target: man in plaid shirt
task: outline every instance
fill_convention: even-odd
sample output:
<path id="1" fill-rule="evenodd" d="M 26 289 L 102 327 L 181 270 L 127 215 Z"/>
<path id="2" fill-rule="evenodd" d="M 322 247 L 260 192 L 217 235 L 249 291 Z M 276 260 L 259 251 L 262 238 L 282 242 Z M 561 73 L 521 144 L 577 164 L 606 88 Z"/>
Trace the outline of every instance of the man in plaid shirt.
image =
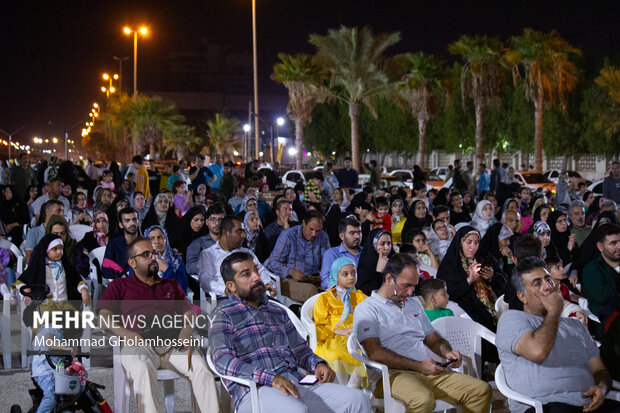
<path id="1" fill-rule="evenodd" d="M 221 374 L 252 380 L 258 384 L 259 401 L 262 411 L 269 411 L 275 406 L 285 412 L 370 412 L 369 402 L 361 391 L 333 383 L 335 374 L 324 360 L 314 354 L 304 339 L 298 334 L 285 309 L 268 300 L 264 284 L 261 280 L 257 267 L 250 255 L 244 252 L 236 252 L 225 258 L 221 265 L 220 271 L 231 295 L 217 309 L 209 334 L 215 366 Z M 248 395 L 249 389 L 229 381 L 224 382 L 235 404 L 237 412 L 251 411 L 251 400 Z M 304 377 L 298 368 L 313 372 L 317 382 L 308 386 L 296 384 Z"/>
<path id="2" fill-rule="evenodd" d="M 304 302 L 309 298 L 317 294 L 320 281 L 321 264 L 324 255 L 330 247 L 327 233 L 323 230 L 324 216 L 320 211 L 308 211 L 300 226 L 296 226 L 283 231 L 279 237 L 269 259 L 269 269 L 281 278 L 281 293 L 295 301 Z"/>

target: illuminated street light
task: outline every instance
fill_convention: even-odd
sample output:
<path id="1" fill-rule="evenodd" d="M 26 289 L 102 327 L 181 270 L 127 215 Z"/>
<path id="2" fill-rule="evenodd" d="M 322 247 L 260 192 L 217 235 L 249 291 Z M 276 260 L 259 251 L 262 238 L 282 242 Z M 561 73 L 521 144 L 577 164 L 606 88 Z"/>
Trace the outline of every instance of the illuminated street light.
<path id="1" fill-rule="evenodd" d="M 290 156 L 295 156 L 297 153 L 297 149 L 293 147 L 292 147 L 288 149 L 288 152 Z"/>
<path id="2" fill-rule="evenodd" d="M 280 117 L 278 117 L 276 121 L 276 124 L 279 126 L 283 126 L 285 122 L 284 118 Z"/>
<path id="3" fill-rule="evenodd" d="M 137 87 L 137 44 L 138 32 L 144 36 L 148 33 L 146 27 L 142 27 L 136 30 L 129 27 L 124 27 L 123 30 L 126 35 L 134 34 L 134 92 L 133 96 L 134 102 L 136 101 L 138 92 Z"/>
<path id="4" fill-rule="evenodd" d="M 58 143 L 58 140 L 55 136 L 52 140 L 53 143 L 56 144 Z"/>

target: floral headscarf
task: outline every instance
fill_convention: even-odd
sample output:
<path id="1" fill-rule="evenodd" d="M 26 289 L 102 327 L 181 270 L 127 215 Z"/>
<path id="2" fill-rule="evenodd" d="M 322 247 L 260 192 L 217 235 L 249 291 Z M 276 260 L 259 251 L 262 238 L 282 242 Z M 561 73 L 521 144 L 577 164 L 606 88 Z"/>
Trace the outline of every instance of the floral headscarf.
<path id="1" fill-rule="evenodd" d="M 244 218 L 244 230 L 246 235 L 245 240 L 246 244 L 246 248 L 250 249 L 251 251 L 255 251 L 256 247 L 257 240 L 260 233 L 260 217 L 259 220 L 259 230 L 251 230 L 249 226 L 249 220 L 251 216 L 255 214 L 258 215 L 255 211 L 247 211 Z"/>
<path id="2" fill-rule="evenodd" d="M 161 230 L 165 238 L 166 244 L 162 257 L 168 264 L 172 266 L 174 271 L 178 269 L 182 262 L 181 257 L 171 248 L 168 236 L 166 231 L 164 227 L 159 225 L 154 225 L 147 228 L 144 232 L 144 236 L 148 238 L 149 235 L 152 230 L 157 229 Z"/>
<path id="3" fill-rule="evenodd" d="M 106 246 L 109 240 L 109 219 L 106 213 L 100 210 L 94 214 L 93 223 L 93 232 L 99 246 Z M 97 229 L 97 221 L 102 217 L 108 224 L 108 233 L 103 233 Z"/>
<path id="4" fill-rule="evenodd" d="M 333 262 L 330 269 L 329 280 L 329 287 L 330 289 L 335 286 L 336 290 L 342 293 L 343 313 L 339 321 L 336 325 L 340 325 L 348 318 L 349 314 L 353 311 L 350 299 L 350 293 L 356 288 L 343 289 L 337 285 L 338 275 L 339 271 L 346 265 L 351 265 L 355 266 L 355 264 L 350 258 L 346 257 L 340 257 Z"/>
<path id="5" fill-rule="evenodd" d="M 247 203 L 252 199 L 256 201 L 257 200 L 256 197 L 252 196 L 245 196 L 241 204 L 239 212 L 242 212 L 247 211 Z"/>

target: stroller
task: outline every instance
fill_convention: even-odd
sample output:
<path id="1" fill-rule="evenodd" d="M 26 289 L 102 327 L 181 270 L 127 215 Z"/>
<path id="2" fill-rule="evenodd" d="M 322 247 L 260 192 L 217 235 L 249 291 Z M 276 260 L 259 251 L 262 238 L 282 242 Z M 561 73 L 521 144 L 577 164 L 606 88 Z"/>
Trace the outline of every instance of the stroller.
<path id="1" fill-rule="evenodd" d="M 112 410 L 99 391 L 105 387 L 87 380 L 79 375 L 69 375 L 62 366 L 71 366 L 73 362 L 73 357 L 69 352 L 57 350 L 40 351 L 28 350 L 28 355 L 44 355 L 49 366 L 54 370 L 56 399 L 57 403 L 54 412 L 71 412 L 82 411 L 86 413 L 112 413 Z M 41 304 L 49 294 L 50 290 L 47 285 L 28 285 L 21 287 L 20 291 L 23 295 L 32 299 L 31 306 L 35 306 L 38 312 Z M 33 380 L 36 388 L 28 391 L 33 399 L 33 406 L 29 411 L 35 412 L 42 398 L 43 393 Z M 18 405 L 12 405 L 10 413 L 21 413 L 23 409 Z M 80 362 L 83 357 L 90 357 L 89 353 L 77 353 L 76 357 Z M 52 360 L 52 356 L 61 359 L 55 365 Z"/>

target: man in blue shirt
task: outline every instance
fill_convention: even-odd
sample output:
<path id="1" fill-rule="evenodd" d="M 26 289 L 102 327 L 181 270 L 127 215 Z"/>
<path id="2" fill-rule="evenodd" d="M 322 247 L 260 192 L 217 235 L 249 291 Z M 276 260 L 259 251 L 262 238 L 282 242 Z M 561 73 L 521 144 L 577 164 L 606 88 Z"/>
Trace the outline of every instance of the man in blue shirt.
<path id="1" fill-rule="evenodd" d="M 211 188 L 214 193 L 219 193 L 220 185 L 221 180 L 224 174 L 223 169 L 222 161 L 222 157 L 219 153 L 215 155 L 214 163 L 207 168 L 212 172 L 216 179 L 210 184 Z"/>
<path id="2" fill-rule="evenodd" d="M 344 257 L 350 258 L 357 266 L 361 252 L 361 237 L 362 239 L 361 223 L 353 216 L 349 216 L 340 220 L 338 226 L 339 236 L 342 242 L 340 246 L 330 248 L 323 257 L 321 269 L 321 287 L 325 289 L 329 288 L 329 275 L 332 264 L 337 258 Z"/>
<path id="3" fill-rule="evenodd" d="M 269 268 L 281 278 L 281 293 L 295 301 L 303 302 L 317 293 L 321 282 L 320 277 L 321 262 L 324 255 L 329 248 L 329 242 L 327 233 L 323 231 L 324 217 L 319 211 L 313 210 L 308 212 L 301 226 L 296 226 L 283 231 L 280 235 L 269 259 Z"/>
<path id="4" fill-rule="evenodd" d="M 486 169 L 486 165 L 482 162 L 479 166 L 479 171 L 480 175 L 477 184 L 477 195 L 480 197 L 483 192 L 489 192 L 490 188 L 490 178 Z"/>
<path id="5" fill-rule="evenodd" d="M 210 186 L 214 183 L 217 178 L 210 169 L 204 166 L 205 156 L 199 153 L 196 158 L 195 165 L 191 167 L 189 173 L 189 177 L 191 181 L 192 189 L 196 190 L 200 184 L 204 184 Z"/>
<path id="6" fill-rule="evenodd" d="M 346 157 L 344 162 L 345 168 L 338 171 L 337 178 L 339 183 L 342 188 L 351 188 L 356 189 L 359 185 L 359 176 L 357 171 L 352 168 L 352 161 L 350 157 Z"/>

